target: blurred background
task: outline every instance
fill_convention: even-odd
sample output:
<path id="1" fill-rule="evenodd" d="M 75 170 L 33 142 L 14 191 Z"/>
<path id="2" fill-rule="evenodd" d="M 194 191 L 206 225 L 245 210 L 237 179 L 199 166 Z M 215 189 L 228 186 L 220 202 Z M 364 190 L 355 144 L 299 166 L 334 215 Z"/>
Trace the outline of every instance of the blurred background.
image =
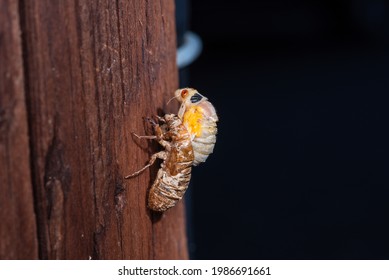
<path id="1" fill-rule="evenodd" d="M 362 0 L 304 1 L 300 0 L 214 1 L 197 0 L 192 2 L 177 0 L 177 25 L 179 46 L 183 44 L 185 31 L 190 30 L 201 36 L 204 48 L 198 59 L 180 71 L 181 86 L 195 87 L 215 105 L 220 119 L 218 138 L 214 152 L 205 163 L 193 169 L 193 178 L 187 203 L 189 246 L 192 259 L 389 259 L 389 149 L 388 122 L 389 4 L 382 0 Z"/>

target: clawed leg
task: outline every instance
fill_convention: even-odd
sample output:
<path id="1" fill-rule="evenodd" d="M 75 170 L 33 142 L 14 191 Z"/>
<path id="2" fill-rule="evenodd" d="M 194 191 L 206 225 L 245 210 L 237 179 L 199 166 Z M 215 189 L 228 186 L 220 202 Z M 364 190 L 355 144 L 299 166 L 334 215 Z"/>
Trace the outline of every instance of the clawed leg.
<path id="1" fill-rule="evenodd" d="M 142 135 L 138 135 L 134 132 L 131 133 L 139 139 L 151 139 L 151 140 L 159 138 L 155 135 L 149 136 L 145 135 L 147 136 Z M 154 126 L 154 130 L 155 129 L 160 126 L 152 119 L 148 117 L 145 117 L 144 119 L 149 122 Z"/>
<path id="2" fill-rule="evenodd" d="M 136 176 L 152 165 L 158 157 L 159 158 L 165 160 L 166 158 L 166 153 L 165 151 L 161 151 L 152 155 L 150 160 L 148 164 L 144 167 L 141 169 L 137 171 L 132 174 L 126 176 L 125 179 L 127 179 Z"/>
<path id="3" fill-rule="evenodd" d="M 144 119 L 153 125 L 154 127 L 159 126 L 158 122 L 166 123 L 166 121 L 164 117 L 161 117 L 157 115 L 153 115 L 153 117 L 145 117 Z"/>

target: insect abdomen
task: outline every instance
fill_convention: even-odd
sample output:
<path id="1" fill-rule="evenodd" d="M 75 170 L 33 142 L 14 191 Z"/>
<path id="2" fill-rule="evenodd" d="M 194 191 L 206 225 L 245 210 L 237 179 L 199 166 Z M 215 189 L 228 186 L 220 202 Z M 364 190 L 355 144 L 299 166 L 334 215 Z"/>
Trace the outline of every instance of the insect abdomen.
<path id="1" fill-rule="evenodd" d="M 176 205 L 177 202 L 182 199 L 188 187 L 190 181 L 191 175 L 191 167 L 190 167 L 175 176 L 166 176 L 162 175 L 162 177 L 157 179 L 154 183 L 150 189 L 148 203 L 149 208 L 155 211 L 162 212 Z"/>
<path id="2" fill-rule="evenodd" d="M 184 114 L 184 123 L 188 128 L 189 132 L 193 135 L 192 145 L 195 157 L 193 165 L 197 165 L 203 162 L 205 162 L 208 157 L 213 151 L 216 141 L 217 127 L 216 123 L 218 119 L 215 110 L 210 110 L 207 108 L 213 105 L 206 101 L 201 104 L 194 107 L 194 110 L 190 110 Z M 193 126 L 188 120 L 194 119 L 195 119 L 198 127 L 198 131 L 194 131 Z M 197 112 L 197 111 L 201 112 L 200 117 L 192 114 L 193 111 Z M 211 113 L 212 115 L 207 115 L 204 113 Z M 196 118 L 192 117 L 196 116 Z"/>
<path id="3" fill-rule="evenodd" d="M 194 156 L 190 135 L 185 127 L 179 118 L 175 116 L 172 120 L 167 122 L 169 130 L 166 134 L 166 138 L 171 139 L 170 146 L 170 150 L 167 157 L 158 173 L 157 178 L 150 189 L 148 202 L 148 206 L 151 210 L 162 212 L 176 205 L 177 202 L 182 199 L 189 184 L 191 176 L 191 169 L 193 164 Z"/>
<path id="4" fill-rule="evenodd" d="M 211 137 L 210 137 L 204 141 L 204 139 L 196 138 L 192 141 L 192 144 L 194 152 L 195 158 L 193 163 L 194 167 L 203 162 L 205 162 L 208 157 L 213 151 L 216 141 L 216 137 L 215 136 Z M 209 141 L 210 142 L 205 142 L 207 141 Z"/>

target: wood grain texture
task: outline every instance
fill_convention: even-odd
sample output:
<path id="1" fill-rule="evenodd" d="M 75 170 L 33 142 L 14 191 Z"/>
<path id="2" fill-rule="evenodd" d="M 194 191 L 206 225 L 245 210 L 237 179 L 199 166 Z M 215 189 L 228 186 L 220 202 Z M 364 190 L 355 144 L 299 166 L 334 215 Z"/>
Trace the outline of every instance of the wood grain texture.
<path id="1" fill-rule="evenodd" d="M 31 180 L 27 122 L 24 89 L 23 69 L 21 39 L 17 1 L 5 0 L 0 2 L 0 224 L 0 259 L 34 259 L 38 258 L 37 236 L 33 203 L 33 194 Z"/>
<path id="2" fill-rule="evenodd" d="M 142 118 L 164 111 L 177 113 L 177 107 L 165 105 L 177 87 L 176 50 L 173 0 L 165 1 L 103 1 L 76 0 L 72 1 L 33 1 L 21 0 L 21 11 L 24 46 L 28 114 L 30 127 L 33 181 L 35 191 L 39 241 L 39 256 L 43 259 L 182 259 L 188 258 L 186 243 L 184 209 L 182 203 L 160 216 L 146 209 L 147 191 L 156 175 L 157 165 L 132 180 L 123 180 L 124 176 L 136 171 L 145 164 L 151 154 L 159 149 L 157 144 L 134 139 L 130 133 L 134 131 L 144 135 L 148 131 Z"/>

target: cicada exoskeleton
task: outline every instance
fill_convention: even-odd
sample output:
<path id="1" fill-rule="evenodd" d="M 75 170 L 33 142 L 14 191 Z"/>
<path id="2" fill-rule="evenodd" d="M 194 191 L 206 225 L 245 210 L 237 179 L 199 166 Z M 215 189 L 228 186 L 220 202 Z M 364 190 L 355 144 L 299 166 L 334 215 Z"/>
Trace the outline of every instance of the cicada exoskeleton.
<path id="1" fill-rule="evenodd" d="M 157 158 L 163 159 L 163 161 L 153 184 L 150 189 L 148 199 L 148 208 L 161 212 L 173 207 L 183 196 L 188 187 L 191 176 L 191 170 L 194 159 L 194 155 L 191 140 L 191 136 L 179 117 L 172 114 L 167 114 L 163 117 L 157 117 L 161 125 L 155 121 L 151 121 L 154 128 L 155 135 L 151 136 L 139 136 L 135 135 L 139 138 L 155 139 L 166 149 L 154 154 L 147 165 L 138 171 L 124 178 L 130 178 L 136 176 L 154 163 Z"/>

